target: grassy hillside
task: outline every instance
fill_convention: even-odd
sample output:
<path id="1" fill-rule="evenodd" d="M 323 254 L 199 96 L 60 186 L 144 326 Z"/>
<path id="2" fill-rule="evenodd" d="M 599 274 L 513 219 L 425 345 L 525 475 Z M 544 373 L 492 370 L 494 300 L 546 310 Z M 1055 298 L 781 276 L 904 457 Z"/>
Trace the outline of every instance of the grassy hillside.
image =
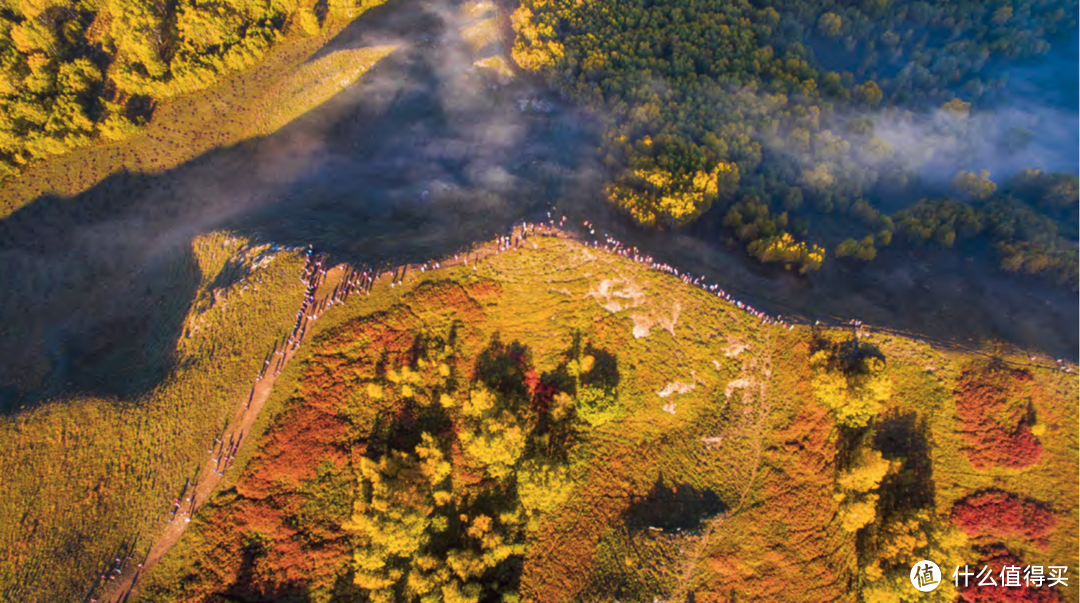
<path id="1" fill-rule="evenodd" d="M 71 601 L 87 596 L 116 558 L 143 551 L 167 520 L 172 501 L 205 460 L 206 448 L 243 401 L 267 351 L 291 329 L 293 316 L 305 292 L 298 278 L 303 263 L 302 254 L 270 248 L 221 233 L 195 238 L 191 249 L 197 263 L 199 288 L 185 318 L 182 337 L 175 343 L 176 370 L 148 395 L 132 400 L 87 398 L 51 400 L 0 421 L 0 535 L 0 593 L 6 601 Z"/>
<path id="2" fill-rule="evenodd" d="M 47 2 L 5 2 L 0 19 L 0 180 L 17 174 L 26 167 L 98 142 L 118 141 L 138 134 L 160 103 L 207 88 L 259 62 L 269 50 L 287 38 L 310 37 L 348 21 L 380 2 L 292 0 L 261 2 L 226 0 L 210 4 L 184 0 L 154 3 L 124 0 L 51 0 Z"/>
<path id="3" fill-rule="evenodd" d="M 266 434 L 226 478 L 228 483 L 144 583 L 143 596 L 150 601 L 283 600 L 574 601 L 915 600 L 906 576 L 914 560 L 936 560 L 949 577 L 955 564 L 983 565 L 1007 561 L 1076 567 L 1077 381 L 1062 371 L 1018 367 L 866 329 L 826 331 L 762 321 L 699 287 L 612 253 L 560 239 L 531 239 L 520 249 L 440 270 L 410 271 L 399 286 L 380 280 L 370 297 L 354 298 L 320 318 L 308 343 L 283 374 L 268 408 Z M 1060 600 L 1077 601 L 1072 588 L 1023 592 Z M 954 600 L 957 590 L 946 583 L 927 599 Z M 961 592 L 968 601 L 989 594 L 985 588 Z"/>
<path id="4" fill-rule="evenodd" d="M 188 253 L 167 254 L 167 261 L 140 263 L 141 253 L 117 250 L 103 268 L 72 271 L 72 263 L 9 266 L 34 298 L 54 301 L 85 296 L 65 316 L 25 315 L 25 299 L 11 297 L 2 304 L 14 337 L 33 343 L 22 350 L 5 350 L 6 376 L 23 390 L 44 393 L 45 402 L 0 418 L 0 468 L 6 477 L 0 484 L 0 599 L 15 601 L 63 601 L 98 595 L 119 557 L 130 567 L 158 533 L 170 514 L 171 502 L 203 465 L 206 449 L 244 399 L 264 355 L 288 330 L 305 291 L 298 278 L 303 261 L 297 253 L 260 246 L 227 234 L 216 233 L 195 238 Z M 58 155 L 5 182 L 0 200 L 0 217 L 6 217 L 44 194 L 75 196 L 114 174 L 158 172 L 173 168 L 217 147 L 272 133 L 349 85 L 393 48 L 389 47 L 345 49 L 308 61 L 349 22 L 340 15 L 316 36 L 293 35 L 250 69 L 233 74 L 205 90 L 178 96 L 158 105 L 149 124 L 114 140 Z M 86 383 L 123 376 L 132 384 L 153 383 L 154 387 L 131 386 L 139 395 L 122 399 L 51 394 L 55 358 L 45 356 L 38 342 L 57 324 L 100 322 L 102 306 L 114 313 L 149 317 L 153 324 L 144 325 L 138 320 L 115 321 L 102 336 L 112 348 L 92 351 L 98 368 L 110 374 L 95 376 L 72 370 Z M 87 289 L 86 282 L 107 280 L 125 263 L 137 272 L 120 275 L 120 292 L 101 285 Z M 153 273 L 145 293 L 126 281 Z M 168 316 L 182 320 L 182 326 L 173 333 Z M 146 340 L 146 350 L 124 351 Z M 150 329 L 154 337 L 144 337 L 140 330 Z M 168 375 L 156 374 L 167 363 Z"/>
<path id="5" fill-rule="evenodd" d="M 87 190 L 111 175 L 124 172 L 141 173 L 158 173 L 177 167 L 211 150 L 272 133 L 305 112 L 316 107 L 353 82 L 394 48 L 386 47 L 342 49 L 307 62 L 350 22 L 339 20 L 327 23 L 326 30 L 315 36 L 294 36 L 273 49 L 255 65 L 205 89 L 178 96 L 160 104 L 147 124 L 116 141 L 106 141 L 57 156 L 5 181 L 5 191 L 0 197 L 0 217 L 7 215 L 44 194 L 75 195 Z"/>

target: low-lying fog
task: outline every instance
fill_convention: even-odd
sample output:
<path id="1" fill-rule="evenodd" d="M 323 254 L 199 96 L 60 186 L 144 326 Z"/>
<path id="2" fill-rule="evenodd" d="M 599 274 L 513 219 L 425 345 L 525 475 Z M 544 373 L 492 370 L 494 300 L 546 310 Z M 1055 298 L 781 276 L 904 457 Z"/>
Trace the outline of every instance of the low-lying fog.
<path id="1" fill-rule="evenodd" d="M 1000 339 L 1073 359 L 1077 357 L 1077 295 L 1037 280 L 1000 274 L 988 250 L 976 244 L 951 252 L 889 248 L 867 267 L 832 261 L 810 279 L 755 264 L 742 251 L 725 249 L 717 232 L 643 232 L 631 226 L 598 196 L 604 178 L 595 149 L 600 135 L 593 119 L 525 77 L 500 87 L 473 67 L 479 53 L 462 40 L 461 30 L 472 22 L 449 3 L 397 0 L 367 13 L 342 32 L 325 51 L 393 42 L 400 48 L 342 93 L 269 137 L 215 150 L 176 169 L 153 175 L 118 174 L 73 198 L 42 197 L 0 222 L 0 351 L 0 411 L 36 399 L 76 392 L 133 396 L 151 387 L 167 368 L 186 307 L 197 284 L 188 242 L 198 233 L 228 228 L 286 245 L 314 245 L 339 260 L 380 264 L 431 259 L 500 233 L 521 220 L 542 220 L 550 210 L 579 226 L 587 218 L 598 225 L 597 238 L 606 231 L 666 262 L 706 276 L 765 310 L 817 318 L 856 318 L 941 339 L 975 340 Z M 1073 141 L 1061 165 L 1076 165 L 1076 110 L 1073 96 L 1067 128 L 1051 122 L 1035 136 L 1040 144 L 1054 135 Z M 1017 84 L 1013 95 L 1039 95 L 1039 79 L 1029 76 L 1034 93 Z"/>

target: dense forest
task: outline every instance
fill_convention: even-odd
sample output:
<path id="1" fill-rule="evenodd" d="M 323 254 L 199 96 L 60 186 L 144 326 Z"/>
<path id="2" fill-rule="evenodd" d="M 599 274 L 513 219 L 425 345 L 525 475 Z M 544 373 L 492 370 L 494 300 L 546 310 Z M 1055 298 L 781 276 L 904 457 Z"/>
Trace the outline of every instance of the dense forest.
<path id="1" fill-rule="evenodd" d="M 362 4 L 354 0 L 333 0 L 317 11 L 296 0 L 0 0 L 0 180 L 17 172 L 22 166 L 100 140 L 116 140 L 129 135 L 147 120 L 157 102 L 209 86 L 226 73 L 251 66 L 287 31 L 313 35 L 328 16 L 352 14 Z"/>
<path id="2" fill-rule="evenodd" d="M 1028 170 L 998 183 L 977 164 L 958 170 L 951 184 L 934 187 L 919 179 L 919 167 L 934 161 L 935 146 L 963 149 L 978 144 L 984 122 L 974 118 L 981 102 L 989 108 L 1006 81 L 997 68 L 1009 62 L 1043 56 L 1076 25 L 1076 5 L 1048 0 L 931 3 L 905 0 L 824 1 L 608 0 L 585 3 L 568 0 L 525 0 L 511 19 L 518 34 L 513 57 L 524 68 L 542 72 L 564 94 L 609 116 L 603 152 L 610 175 L 606 195 L 640 224 L 657 227 L 681 227 L 706 216 L 763 262 L 778 262 L 805 272 L 820 267 L 827 247 L 846 261 L 869 261 L 899 233 L 914 243 L 929 242 L 950 248 L 959 237 L 987 236 L 997 250 L 1003 269 L 1045 274 L 1076 286 L 1076 229 L 1077 176 Z M 925 133 L 914 149 L 897 149 L 879 129 L 886 124 Z M 1033 133 L 1019 128 L 1006 136 L 1013 148 L 1029 143 Z M 909 206 L 898 214 L 885 208 Z"/>

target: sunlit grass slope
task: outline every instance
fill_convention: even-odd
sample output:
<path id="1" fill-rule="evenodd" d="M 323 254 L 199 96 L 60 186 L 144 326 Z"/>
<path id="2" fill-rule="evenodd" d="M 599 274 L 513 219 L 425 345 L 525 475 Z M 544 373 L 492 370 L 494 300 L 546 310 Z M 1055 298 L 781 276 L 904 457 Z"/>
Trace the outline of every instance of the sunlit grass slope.
<path id="1" fill-rule="evenodd" d="M 10 601 L 75 601 L 86 595 L 113 559 L 134 551 L 142 552 L 167 519 L 172 501 L 205 460 L 206 448 L 244 399 L 268 349 L 288 331 L 305 289 L 299 278 L 303 254 L 259 245 L 221 232 L 194 239 L 192 246 L 200 274 L 199 290 L 187 313 L 183 336 L 176 343 L 177 366 L 167 379 L 145 397 L 128 401 L 89 398 L 52 400 L 0 421 L 0 581 L 0 596 Z"/>
<path id="2" fill-rule="evenodd" d="M 272 133 L 308 111 L 312 110 L 355 81 L 377 62 L 395 49 L 391 45 L 337 50 L 309 62 L 348 22 L 333 22 L 318 36 L 306 37 L 293 36 L 274 49 L 254 67 L 232 75 L 211 88 L 174 98 L 157 108 L 150 123 L 139 134 L 115 143 L 102 143 L 53 158 L 5 183 L 0 199 L 0 218 L 44 194 L 68 196 L 83 192 L 110 175 L 120 172 L 153 173 L 171 169 L 214 149 Z"/>
<path id="3" fill-rule="evenodd" d="M 278 600 L 413 600 L 422 592 L 438 592 L 432 600 L 487 600 L 494 592 L 524 601 L 810 601 L 905 600 L 919 594 L 906 582 L 912 559 L 935 558 L 942 567 L 976 563 L 1004 547 L 1022 562 L 1076 566 L 1077 379 L 1061 371 L 1013 369 L 974 355 L 939 351 L 922 342 L 862 330 L 856 343 L 850 330 L 817 331 L 765 323 L 701 289 L 616 255 L 562 239 L 532 239 L 521 249 L 441 270 L 408 273 L 402 286 L 381 281 L 370 297 L 356 297 L 320 317 L 310 340 L 283 374 L 267 408 L 267 432 L 227 478 L 236 487 L 220 493 L 151 575 L 142 593 L 151 601 Z M 1002 412 L 990 421 L 1035 434 L 1041 456 L 1024 468 L 974 467 L 969 429 L 959 417 L 961 383 L 990 384 L 996 371 L 1015 377 L 1019 394 L 1004 396 L 1003 409 L 1030 403 L 1031 414 Z M 982 534 L 953 520 L 958 500 L 993 487 L 1057 522 L 1036 540 L 1025 532 Z M 483 391 L 516 409 L 472 424 Z M 404 463 L 396 473 L 371 473 L 389 458 Z M 397 493 L 394 505 L 379 507 L 384 486 Z M 394 542 L 398 552 L 379 557 L 380 538 Z M 935 600 L 954 600 L 957 591 L 946 583 Z M 475 453 L 477 428 L 491 447 Z M 1077 600 L 1072 588 L 1056 590 L 1066 601 Z M 419 469 L 405 470 L 415 449 Z"/>

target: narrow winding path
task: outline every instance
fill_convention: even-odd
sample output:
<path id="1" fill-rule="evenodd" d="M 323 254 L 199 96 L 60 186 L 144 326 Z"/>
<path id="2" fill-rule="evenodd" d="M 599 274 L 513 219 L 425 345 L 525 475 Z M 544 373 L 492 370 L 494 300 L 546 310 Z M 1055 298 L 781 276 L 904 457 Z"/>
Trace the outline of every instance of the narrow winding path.
<path id="1" fill-rule="evenodd" d="M 216 441 L 212 453 L 185 494 L 185 498 L 175 510 L 169 522 L 138 565 L 123 572 L 107 591 L 103 601 L 121 603 L 131 599 L 137 582 L 143 573 L 149 571 L 179 540 L 193 516 L 211 496 L 229 466 L 229 461 L 247 440 L 255 421 L 269 397 L 278 375 L 297 352 L 307 330 L 307 324 L 315 318 L 305 318 L 295 332 L 295 345 L 287 345 L 282 348 L 280 356 L 272 355 L 273 359 L 261 379 L 256 380 L 247 398 L 239 403 L 235 414 L 220 437 Z M 326 270 L 325 276 L 316 271 L 310 278 L 309 284 L 314 290 L 314 304 L 306 304 L 308 316 L 316 317 L 328 307 L 327 303 L 347 269 L 344 264 Z"/>
<path id="2" fill-rule="evenodd" d="M 247 441 L 255 421 L 270 396 L 277 377 L 296 353 L 307 334 L 310 324 L 335 303 L 341 303 L 350 292 L 362 291 L 383 280 L 399 281 L 411 273 L 418 274 L 434 267 L 443 268 L 476 262 L 494 254 L 519 248 L 530 236 L 546 236 L 565 237 L 565 233 L 547 226 L 518 227 L 511 234 L 467 253 L 458 254 L 441 262 L 423 265 L 407 265 L 374 273 L 370 281 L 362 280 L 349 287 L 344 287 L 358 272 L 344 263 L 321 270 L 320 259 L 311 257 L 305 269 L 311 297 L 306 297 L 298 313 L 300 318 L 287 344 L 280 348 L 280 354 L 272 354 L 260 378 L 255 381 L 247 398 L 239 402 L 235 414 L 220 437 L 216 438 L 212 452 L 180 502 L 169 522 L 136 566 L 125 568 L 109 586 L 100 601 L 110 603 L 125 603 L 136 599 L 138 581 L 179 541 L 190 521 L 206 501 L 210 499 L 233 458 Z"/>
<path id="3" fill-rule="evenodd" d="M 773 345 L 772 336 L 767 329 L 765 341 L 756 345 L 761 351 L 760 361 L 756 354 L 748 354 L 744 362 L 743 377 L 753 374 L 753 383 L 756 387 L 756 396 L 751 394 L 751 387 L 745 388 L 742 394 L 747 405 L 755 411 L 755 418 L 750 432 L 754 434 L 753 446 L 754 456 L 751 466 L 751 470 L 736 506 L 709 520 L 702 533 L 684 559 L 677 587 L 667 599 L 673 603 L 685 601 L 691 592 L 695 572 L 701 557 L 705 555 L 712 537 L 727 521 L 741 512 L 753 487 L 762 464 L 762 440 L 768 418 L 772 408 L 769 402 L 769 386 L 772 376 L 772 363 Z"/>

